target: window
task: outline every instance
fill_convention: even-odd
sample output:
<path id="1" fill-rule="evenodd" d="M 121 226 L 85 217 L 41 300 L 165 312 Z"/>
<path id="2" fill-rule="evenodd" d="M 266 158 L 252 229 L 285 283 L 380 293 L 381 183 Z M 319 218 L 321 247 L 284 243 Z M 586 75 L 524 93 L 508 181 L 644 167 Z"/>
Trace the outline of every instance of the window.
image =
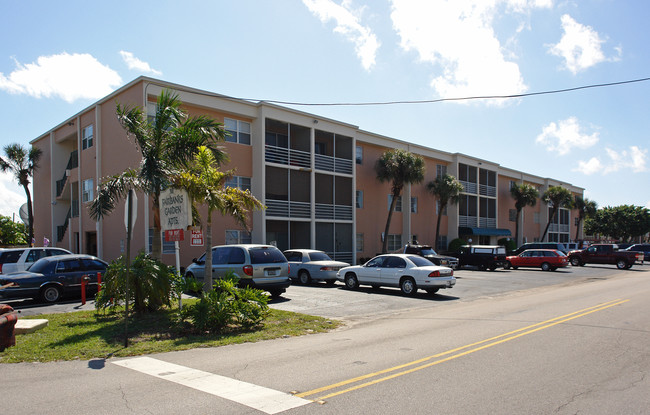
<path id="1" fill-rule="evenodd" d="M 509 209 L 509 221 L 512 222 L 516 222 L 517 210 L 515 209 Z"/>
<path id="2" fill-rule="evenodd" d="M 364 234 L 362 233 L 357 233 L 356 236 L 356 251 L 359 252 L 363 252 L 364 250 Z"/>
<path id="3" fill-rule="evenodd" d="M 356 208 L 360 209 L 363 208 L 363 191 L 361 190 L 357 190 L 356 193 Z"/>
<path id="4" fill-rule="evenodd" d="M 363 148 L 360 146 L 356 146 L 356 164 L 362 164 L 363 158 Z"/>
<path id="5" fill-rule="evenodd" d="M 417 197 L 412 197 L 410 198 L 411 202 L 411 209 L 410 207 L 411 213 L 417 213 L 417 204 L 418 200 Z"/>
<path id="6" fill-rule="evenodd" d="M 509 189 L 512 189 L 514 186 L 515 188 L 516 182 L 511 180 L 510 182 Z"/>
<path id="7" fill-rule="evenodd" d="M 226 238 L 225 243 L 229 245 L 234 244 L 250 244 L 252 240 L 250 232 L 247 232 L 243 230 L 226 230 Z"/>
<path id="8" fill-rule="evenodd" d="M 402 212 L 402 198 L 400 195 L 397 199 L 394 210 L 396 212 Z M 390 194 L 388 196 L 388 210 L 390 210 L 391 203 L 392 203 L 393 196 L 394 195 Z"/>
<path id="9" fill-rule="evenodd" d="M 229 179 L 225 182 L 225 187 L 236 188 L 242 190 L 251 190 L 251 178 L 247 177 L 239 176 L 234 176 Z"/>
<path id="10" fill-rule="evenodd" d="M 165 254 L 174 254 L 175 252 L 175 243 L 172 241 L 165 241 L 164 234 L 164 232 L 162 232 L 162 253 Z M 153 251 L 152 250 L 153 240 L 153 234 L 154 232 L 153 228 L 149 228 L 148 243 L 149 248 L 149 252 Z"/>
<path id="11" fill-rule="evenodd" d="M 388 237 L 387 246 L 387 250 L 390 252 L 399 250 L 401 247 L 401 234 L 389 234 Z"/>
<path id="12" fill-rule="evenodd" d="M 447 250 L 448 246 L 447 239 L 447 235 L 439 235 L 437 243 L 436 248 L 439 252 Z"/>
<path id="13" fill-rule="evenodd" d="M 251 124 L 247 122 L 228 118 L 224 118 L 224 126 L 227 133 L 230 135 L 226 137 L 226 141 L 231 142 L 243 144 L 250 145 L 251 141 Z"/>
<path id="14" fill-rule="evenodd" d="M 437 166 L 436 164 L 436 177 L 440 177 L 445 175 L 446 173 L 447 175 L 447 166 L 438 164 Z"/>
<path id="15" fill-rule="evenodd" d="M 92 147 L 93 145 L 93 126 L 92 124 L 82 129 L 82 149 L 86 149 Z"/>
<path id="16" fill-rule="evenodd" d="M 82 202 L 88 202 L 93 200 L 93 179 L 87 179 L 82 182 Z"/>
<path id="17" fill-rule="evenodd" d="M 539 224 L 540 222 L 540 216 L 539 212 L 534 212 L 534 222 L 535 224 Z"/>

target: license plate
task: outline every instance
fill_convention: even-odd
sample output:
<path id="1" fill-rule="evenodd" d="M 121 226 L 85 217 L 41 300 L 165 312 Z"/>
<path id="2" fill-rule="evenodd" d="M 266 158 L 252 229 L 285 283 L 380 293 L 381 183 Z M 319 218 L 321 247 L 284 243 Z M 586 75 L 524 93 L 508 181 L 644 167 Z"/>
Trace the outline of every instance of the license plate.
<path id="1" fill-rule="evenodd" d="M 265 275 L 271 277 L 277 276 L 279 275 L 279 271 L 275 270 L 267 270 L 266 272 L 265 270 Z"/>

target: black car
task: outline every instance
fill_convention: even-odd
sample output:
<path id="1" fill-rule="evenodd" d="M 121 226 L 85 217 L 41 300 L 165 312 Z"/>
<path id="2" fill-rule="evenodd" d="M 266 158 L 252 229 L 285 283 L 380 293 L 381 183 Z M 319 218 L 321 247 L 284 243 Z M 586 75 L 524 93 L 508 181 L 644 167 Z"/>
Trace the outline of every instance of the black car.
<path id="1" fill-rule="evenodd" d="M 413 254 L 418 255 L 424 257 L 436 265 L 449 267 L 455 270 L 458 266 L 458 262 L 457 258 L 438 254 L 430 245 L 410 244 L 406 244 L 403 253 L 406 254 Z"/>
<path id="2" fill-rule="evenodd" d="M 634 244 L 624 250 L 630 251 L 641 252 L 645 253 L 644 254 L 644 261 L 650 261 L 650 244 Z M 621 249 L 620 244 L 619 245 L 619 249 Z"/>
<path id="3" fill-rule="evenodd" d="M 87 291 L 92 292 L 97 292 L 97 274 L 105 272 L 108 264 L 94 256 L 81 254 L 70 254 L 41 258 L 30 266 L 27 271 L 20 271 L 0 276 L 0 292 L 0 299 L 31 298 L 38 298 L 49 303 L 57 302 L 63 295 L 80 295 L 82 280 L 87 276 Z"/>
<path id="4" fill-rule="evenodd" d="M 459 263 L 459 267 L 468 266 L 474 266 L 481 270 L 488 269 L 492 271 L 499 267 L 504 267 L 507 265 L 506 256 L 506 250 L 504 246 L 488 245 L 463 245 L 455 255 L 457 256 Z"/>

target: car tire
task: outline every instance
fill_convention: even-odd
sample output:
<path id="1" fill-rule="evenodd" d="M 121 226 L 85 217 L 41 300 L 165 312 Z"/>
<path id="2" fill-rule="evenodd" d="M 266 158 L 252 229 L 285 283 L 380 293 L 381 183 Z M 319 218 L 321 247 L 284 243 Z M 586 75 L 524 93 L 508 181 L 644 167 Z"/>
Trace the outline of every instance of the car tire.
<path id="1" fill-rule="evenodd" d="M 542 271 L 550 271 L 551 269 L 551 267 L 549 263 L 547 262 L 545 262 L 541 264 L 541 267 Z"/>
<path id="2" fill-rule="evenodd" d="M 570 258 L 570 262 L 572 266 L 581 266 L 582 264 L 580 258 L 574 256 Z"/>
<path id="3" fill-rule="evenodd" d="M 275 289 L 273 290 L 269 290 L 269 292 L 271 296 L 272 299 L 275 299 L 281 296 L 281 294 L 285 291 L 281 289 Z"/>
<path id="4" fill-rule="evenodd" d="M 512 266 L 513 271 L 514 270 L 517 270 L 518 268 L 518 266 Z"/>
<path id="5" fill-rule="evenodd" d="M 512 265 L 509 261 L 507 262 L 506 263 L 504 267 L 504 269 L 508 270 L 509 269 L 513 266 Z"/>
<path id="6" fill-rule="evenodd" d="M 400 288 L 402 292 L 406 295 L 410 296 L 414 296 L 416 294 L 417 290 L 417 286 L 413 278 L 409 277 L 404 277 L 400 282 Z"/>
<path id="7" fill-rule="evenodd" d="M 429 295 L 433 295 L 437 293 L 439 290 L 439 288 L 430 288 L 426 289 L 426 291 Z"/>
<path id="8" fill-rule="evenodd" d="M 355 289 L 359 287 L 358 279 L 357 278 L 354 274 L 350 273 L 349 273 L 345 275 L 344 280 L 347 289 Z"/>
<path id="9" fill-rule="evenodd" d="M 497 265 L 493 263 L 494 264 L 490 264 L 489 266 L 489 270 L 491 271 L 495 271 L 497 269 Z"/>
<path id="10" fill-rule="evenodd" d="M 57 301 L 61 298 L 61 289 L 54 285 L 48 285 L 43 288 L 40 293 L 40 296 L 43 301 L 49 303 L 53 303 Z"/>
<path id="11" fill-rule="evenodd" d="M 618 260 L 617 259 L 616 265 L 618 269 L 625 269 L 627 266 L 628 265 L 626 261 L 622 259 Z"/>
<path id="12" fill-rule="evenodd" d="M 311 278 L 309 274 L 306 270 L 301 270 L 298 275 L 299 282 L 304 285 L 310 284 L 311 282 Z"/>

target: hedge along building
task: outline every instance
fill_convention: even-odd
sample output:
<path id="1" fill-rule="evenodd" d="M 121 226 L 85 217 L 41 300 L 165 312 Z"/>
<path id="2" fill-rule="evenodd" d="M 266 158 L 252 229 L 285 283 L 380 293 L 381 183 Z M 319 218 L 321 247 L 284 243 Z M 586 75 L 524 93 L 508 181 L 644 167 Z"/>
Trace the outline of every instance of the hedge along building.
<path id="1" fill-rule="evenodd" d="M 223 145 L 230 158 L 222 170 L 236 168 L 236 174 L 228 184 L 249 190 L 268 208 L 250 213 L 249 233 L 230 218 L 213 217 L 213 244 L 248 243 L 275 243 L 280 249 L 311 248 L 327 251 L 333 258 L 352 262 L 380 251 L 390 200 L 390 183 L 380 183 L 376 178 L 374 163 L 388 149 L 400 148 L 424 157 L 426 170 L 424 183 L 405 186 L 387 236 L 390 251 L 414 239 L 424 243 L 434 244 L 437 214 L 442 214 L 440 245 L 444 246 L 455 237 L 471 238 L 474 243 L 495 243 L 499 238 L 514 236 L 514 202 L 508 189 L 512 182 L 533 184 L 542 192 L 550 186 L 561 185 L 580 197 L 584 189 L 558 181 L 504 168 L 495 163 L 458 153 L 449 153 L 364 131 L 353 125 L 268 103 L 242 100 L 145 77 L 139 77 L 33 140 L 31 144 L 43 151 L 42 160 L 34 175 L 35 240 L 47 237 L 55 245 L 76 252 L 93 254 L 110 261 L 124 253 L 126 235 L 122 205 L 98 222 L 89 217 L 87 205 L 96 195 L 96 188 L 102 179 L 138 165 L 142 155 L 116 119 L 116 103 L 146 108 L 148 114 L 155 115 L 155 101 L 162 90 L 169 89 L 177 93 L 189 115 L 207 115 L 223 123 L 230 136 Z M 426 189 L 426 183 L 445 173 L 457 176 L 464 188 L 460 203 L 440 212 L 434 198 Z M 153 228 L 151 202 L 145 194 L 139 194 L 132 249 L 150 252 Z M 540 200 L 535 207 L 525 207 L 520 218 L 521 241 L 538 241 L 548 220 L 549 208 Z M 549 231 L 549 240 L 569 241 L 572 212 L 563 208 Z M 181 264 L 186 265 L 205 250 L 191 245 L 187 234 L 181 244 Z M 163 261 L 174 264 L 173 242 L 163 244 Z"/>

